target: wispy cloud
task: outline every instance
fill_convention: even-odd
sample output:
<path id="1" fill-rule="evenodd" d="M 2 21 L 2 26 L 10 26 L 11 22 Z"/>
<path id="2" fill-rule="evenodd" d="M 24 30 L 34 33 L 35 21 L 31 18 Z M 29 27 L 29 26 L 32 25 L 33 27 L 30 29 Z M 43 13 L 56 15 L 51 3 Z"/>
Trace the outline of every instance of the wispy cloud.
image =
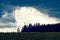
<path id="1" fill-rule="evenodd" d="M 9 28 L 14 26 L 15 19 L 14 18 L 12 14 L 8 14 L 10 13 L 6 11 L 4 11 L 4 15 L 2 15 L 2 17 L 0 19 L 0 28 L 4 28 L 8 27 Z"/>

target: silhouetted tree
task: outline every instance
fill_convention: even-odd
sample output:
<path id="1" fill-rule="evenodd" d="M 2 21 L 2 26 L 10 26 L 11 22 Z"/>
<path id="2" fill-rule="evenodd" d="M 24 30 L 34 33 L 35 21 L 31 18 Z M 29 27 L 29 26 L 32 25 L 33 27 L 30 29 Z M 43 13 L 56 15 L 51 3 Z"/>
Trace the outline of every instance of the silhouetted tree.
<path id="1" fill-rule="evenodd" d="M 20 31 L 20 29 L 18 27 L 17 30 L 18 34 Z"/>
<path id="2" fill-rule="evenodd" d="M 28 28 L 27 25 L 24 26 L 22 30 L 22 32 L 60 32 L 60 23 L 56 24 L 52 24 L 44 25 L 46 24 L 42 25 L 39 25 L 41 24 L 37 23 L 33 25 L 31 24 L 29 24 Z"/>

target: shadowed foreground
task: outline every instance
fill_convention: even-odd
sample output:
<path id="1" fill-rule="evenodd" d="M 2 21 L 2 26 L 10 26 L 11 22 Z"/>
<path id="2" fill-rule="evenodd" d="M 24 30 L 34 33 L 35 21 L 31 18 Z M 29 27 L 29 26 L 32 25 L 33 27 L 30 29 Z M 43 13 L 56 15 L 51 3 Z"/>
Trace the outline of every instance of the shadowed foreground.
<path id="1" fill-rule="evenodd" d="M 20 33 L 0 33 L 0 40 L 60 40 L 60 32 L 22 32 Z"/>

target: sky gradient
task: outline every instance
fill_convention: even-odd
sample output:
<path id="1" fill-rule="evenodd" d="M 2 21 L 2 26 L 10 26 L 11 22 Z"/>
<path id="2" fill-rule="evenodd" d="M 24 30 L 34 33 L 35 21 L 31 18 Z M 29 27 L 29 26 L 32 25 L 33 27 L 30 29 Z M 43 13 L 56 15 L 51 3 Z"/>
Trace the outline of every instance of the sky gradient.
<path id="1" fill-rule="evenodd" d="M 57 19 L 56 21 L 58 21 L 60 23 L 60 0 L 0 0 L 0 29 L 1 29 L 0 32 L 2 29 L 5 29 L 7 30 L 6 28 L 12 28 L 12 29 L 15 28 L 16 29 L 15 27 L 16 26 L 15 23 L 16 23 L 16 20 L 14 15 L 14 11 L 16 13 L 16 11 L 15 10 L 17 10 L 20 11 L 20 9 L 19 8 L 22 8 L 23 7 L 24 9 L 28 8 L 25 12 L 29 9 L 30 6 L 32 9 L 31 10 L 35 9 L 34 10 L 37 10 L 42 13 L 41 14 L 45 15 L 44 17 L 47 15 L 50 18 L 54 19 L 54 20 Z M 39 16 L 40 14 L 38 14 Z M 21 12 L 18 12 L 21 13 Z M 7 24 L 9 24 L 7 25 Z M 24 7 L 25 7 L 25 8 Z M 18 10 L 19 9 L 19 10 Z M 34 12 L 34 11 L 33 11 Z M 23 15 L 23 14 L 22 15 Z M 51 20 L 52 21 L 52 20 Z M 3 31 L 4 31 L 4 30 Z"/>

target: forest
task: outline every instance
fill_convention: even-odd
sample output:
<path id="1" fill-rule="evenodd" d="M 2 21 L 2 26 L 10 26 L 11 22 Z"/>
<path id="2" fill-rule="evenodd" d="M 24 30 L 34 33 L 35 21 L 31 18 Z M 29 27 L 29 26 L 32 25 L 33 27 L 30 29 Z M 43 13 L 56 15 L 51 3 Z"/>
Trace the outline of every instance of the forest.
<path id="1" fill-rule="evenodd" d="M 33 25 L 32 24 L 26 25 L 25 24 L 22 30 L 22 32 L 60 32 L 60 23 L 54 24 L 50 24 L 44 25 L 46 24 L 40 25 L 40 23 L 37 23 Z"/>

